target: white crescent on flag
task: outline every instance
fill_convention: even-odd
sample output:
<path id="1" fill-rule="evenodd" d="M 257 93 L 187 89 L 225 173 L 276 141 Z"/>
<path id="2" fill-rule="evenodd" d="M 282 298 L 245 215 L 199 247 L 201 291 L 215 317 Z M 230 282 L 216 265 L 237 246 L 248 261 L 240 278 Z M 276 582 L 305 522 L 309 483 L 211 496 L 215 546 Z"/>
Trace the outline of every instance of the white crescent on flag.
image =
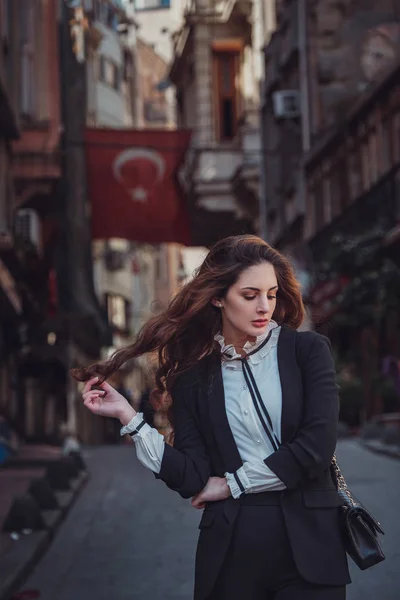
<path id="1" fill-rule="evenodd" d="M 158 173 L 158 182 L 163 179 L 165 172 L 165 160 L 157 151 L 145 148 L 136 147 L 125 150 L 118 154 L 113 164 L 113 173 L 116 180 L 122 182 L 121 170 L 125 164 L 136 159 L 146 159 L 151 162 L 156 166 Z"/>

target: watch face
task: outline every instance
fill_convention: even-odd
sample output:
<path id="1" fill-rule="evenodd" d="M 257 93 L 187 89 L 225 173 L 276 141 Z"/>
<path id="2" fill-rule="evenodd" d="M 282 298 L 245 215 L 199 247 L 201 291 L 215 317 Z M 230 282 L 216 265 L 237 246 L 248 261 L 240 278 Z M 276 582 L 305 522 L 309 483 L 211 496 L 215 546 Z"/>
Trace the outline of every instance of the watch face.
<path id="1" fill-rule="evenodd" d="M 381 26 L 368 32 L 361 51 L 361 66 L 363 73 L 368 81 L 375 81 L 385 69 L 389 67 L 396 59 L 397 42 L 399 30 L 397 24 L 394 28 L 391 24 L 387 26 Z"/>

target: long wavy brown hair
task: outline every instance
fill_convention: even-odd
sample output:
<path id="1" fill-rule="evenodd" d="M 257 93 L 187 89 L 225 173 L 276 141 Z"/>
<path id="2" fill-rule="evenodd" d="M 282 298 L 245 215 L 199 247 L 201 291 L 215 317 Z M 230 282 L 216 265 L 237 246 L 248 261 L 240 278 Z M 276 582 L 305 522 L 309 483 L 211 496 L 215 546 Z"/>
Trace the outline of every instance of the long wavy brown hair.
<path id="1" fill-rule="evenodd" d="M 279 287 L 274 317 L 278 324 L 284 324 L 297 329 L 304 319 L 304 307 L 299 286 L 289 261 L 280 253 L 258 237 L 250 235 L 226 237 L 214 245 L 192 279 L 177 294 L 163 313 L 154 317 L 144 325 L 133 344 L 118 350 L 107 361 L 96 363 L 84 368 L 78 368 L 71 371 L 74 378 L 80 381 L 86 381 L 95 376 L 99 376 L 101 381 L 105 380 L 121 367 L 126 361 L 147 353 L 157 353 L 156 386 L 160 393 L 155 396 L 162 397 L 165 392 L 170 392 L 175 379 L 202 358 L 212 353 L 218 346 L 213 338 L 221 329 L 221 311 L 212 304 L 213 299 L 225 297 L 229 288 L 236 282 L 244 270 L 265 261 L 273 264 Z"/>

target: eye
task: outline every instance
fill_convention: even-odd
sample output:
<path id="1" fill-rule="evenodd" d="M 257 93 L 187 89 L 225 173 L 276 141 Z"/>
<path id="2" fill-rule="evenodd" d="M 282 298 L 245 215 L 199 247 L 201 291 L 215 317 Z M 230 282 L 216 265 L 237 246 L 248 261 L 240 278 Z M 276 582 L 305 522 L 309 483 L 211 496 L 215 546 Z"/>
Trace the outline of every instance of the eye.
<path id="1" fill-rule="evenodd" d="M 255 296 L 246 296 L 244 297 L 245 299 L 251 301 L 249 300 L 253 300 L 257 297 Z"/>
<path id="2" fill-rule="evenodd" d="M 268 298 L 269 300 L 276 299 L 276 296 L 268 296 Z"/>

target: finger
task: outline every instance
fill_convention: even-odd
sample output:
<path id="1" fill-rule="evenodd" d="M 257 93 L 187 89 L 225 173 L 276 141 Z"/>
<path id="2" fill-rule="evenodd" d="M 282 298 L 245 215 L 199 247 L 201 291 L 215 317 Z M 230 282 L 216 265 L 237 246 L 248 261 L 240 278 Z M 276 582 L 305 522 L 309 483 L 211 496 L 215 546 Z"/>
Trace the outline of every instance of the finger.
<path id="1" fill-rule="evenodd" d="M 83 392 L 87 392 L 90 391 L 92 385 L 93 385 L 97 382 L 99 378 L 97 376 L 86 381 L 85 386 L 84 384 Z"/>
<path id="2" fill-rule="evenodd" d="M 191 501 L 192 505 L 196 508 L 198 508 L 198 505 L 202 503 L 203 501 L 201 496 L 201 492 L 199 493 L 193 497 Z"/>
<path id="3" fill-rule="evenodd" d="M 90 411 L 95 412 L 96 410 L 96 405 L 92 402 L 93 401 L 89 398 L 84 401 L 84 407 L 85 405 Z"/>
<path id="4" fill-rule="evenodd" d="M 89 397 L 84 401 L 84 406 L 86 406 L 90 411 L 94 413 L 98 412 L 100 408 L 101 408 L 99 403 L 97 402 L 97 398 Z"/>
<path id="5" fill-rule="evenodd" d="M 86 383 L 86 385 L 88 389 L 89 391 L 93 385 L 94 385 L 98 382 L 99 378 L 98 376 L 90 378 Z"/>
<path id="6" fill-rule="evenodd" d="M 109 393 L 110 392 L 115 391 L 113 387 L 105 381 L 103 381 L 100 385 L 100 386 L 105 393 Z"/>
<path id="7" fill-rule="evenodd" d="M 99 397 L 97 392 L 89 392 L 91 393 L 87 393 L 84 399 L 84 403 L 92 402 L 93 401 L 98 399 L 98 397 Z"/>
<path id="8" fill-rule="evenodd" d="M 103 397 L 105 393 L 101 390 L 91 390 L 83 394 L 82 395 L 83 399 L 85 400 L 89 398 L 92 398 Z"/>

